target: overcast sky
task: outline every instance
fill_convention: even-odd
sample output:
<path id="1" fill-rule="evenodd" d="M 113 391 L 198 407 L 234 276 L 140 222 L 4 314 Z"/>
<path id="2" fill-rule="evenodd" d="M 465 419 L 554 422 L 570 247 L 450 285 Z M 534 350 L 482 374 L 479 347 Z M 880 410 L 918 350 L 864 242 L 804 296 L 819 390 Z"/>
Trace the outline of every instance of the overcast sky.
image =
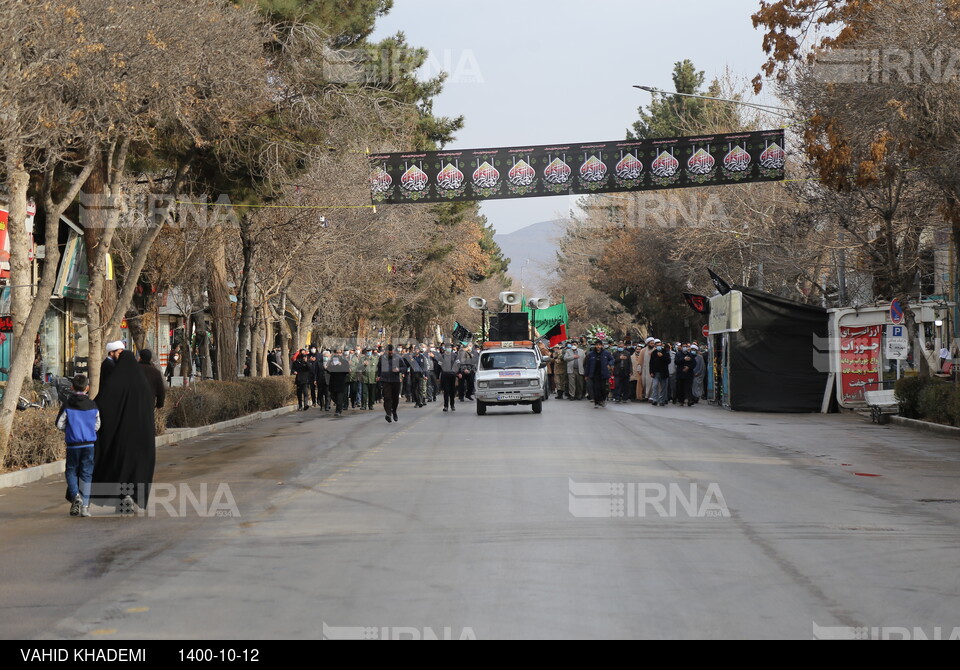
<path id="1" fill-rule="evenodd" d="M 592 2 L 565 0 L 489 0 L 482 2 L 423 0 L 395 0 L 393 11 L 379 22 L 374 40 L 403 30 L 410 45 L 427 48 L 432 56 L 423 74 L 434 77 L 441 69 L 450 75 L 442 94 L 435 100 L 435 114 L 446 116 L 465 115 L 465 127 L 448 148 L 490 147 L 613 140 L 623 138 L 626 130 L 637 118 L 637 107 L 650 103 L 651 95 L 631 87 L 638 84 L 673 90 L 670 76 L 675 62 L 688 58 L 711 79 L 729 69 L 745 81 L 753 78 L 764 60 L 761 31 L 753 29 L 750 16 L 759 4 L 756 0 L 596 0 Z M 486 202 L 481 209 L 499 233 L 508 233 L 532 223 L 556 218 L 570 210 L 570 200 L 564 196 Z"/>

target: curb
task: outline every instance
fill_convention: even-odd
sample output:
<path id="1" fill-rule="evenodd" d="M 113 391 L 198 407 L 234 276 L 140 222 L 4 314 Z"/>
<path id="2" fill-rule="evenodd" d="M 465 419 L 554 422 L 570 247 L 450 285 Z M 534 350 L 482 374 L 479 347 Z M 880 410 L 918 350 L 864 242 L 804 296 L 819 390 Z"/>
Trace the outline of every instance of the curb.
<path id="1" fill-rule="evenodd" d="M 296 405 L 291 405 L 276 409 L 249 415 L 211 425 L 191 428 L 177 429 L 172 429 L 172 432 L 157 436 L 156 441 L 157 448 L 169 446 L 185 440 L 208 434 L 222 431 L 254 422 L 288 414 L 296 411 Z M 0 475 L 0 489 L 21 486 L 49 477 L 62 474 L 65 470 L 65 460 L 61 459 L 54 462 Z"/>
<path id="2" fill-rule="evenodd" d="M 956 438 L 960 438 L 960 428 L 948 426 L 897 416 L 889 416 L 890 423 L 923 431 Z"/>

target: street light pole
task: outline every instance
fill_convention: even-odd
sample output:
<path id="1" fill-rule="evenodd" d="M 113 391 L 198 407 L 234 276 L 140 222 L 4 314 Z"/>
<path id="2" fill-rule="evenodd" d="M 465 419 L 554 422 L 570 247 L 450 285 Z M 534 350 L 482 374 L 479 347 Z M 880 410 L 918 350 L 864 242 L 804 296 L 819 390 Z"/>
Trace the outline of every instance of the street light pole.
<path id="1" fill-rule="evenodd" d="M 641 85 L 633 85 L 633 87 L 645 91 L 656 94 L 669 95 L 736 104 L 753 108 L 787 118 L 792 118 L 793 114 L 792 111 L 786 108 L 747 102 L 738 100 L 714 97 L 696 94 L 690 94 L 675 92 L 665 91 Z"/>

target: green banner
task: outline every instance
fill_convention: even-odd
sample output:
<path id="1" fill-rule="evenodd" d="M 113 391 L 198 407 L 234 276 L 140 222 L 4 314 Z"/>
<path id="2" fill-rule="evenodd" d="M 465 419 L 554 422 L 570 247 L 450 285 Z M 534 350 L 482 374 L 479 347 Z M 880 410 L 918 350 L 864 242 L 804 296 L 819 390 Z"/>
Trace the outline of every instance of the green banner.
<path id="1" fill-rule="evenodd" d="M 560 304 L 554 305 L 546 309 L 536 310 L 535 317 L 533 320 L 536 331 L 541 336 L 557 325 L 561 323 L 565 325 L 570 321 L 564 299 Z M 522 311 L 533 315 L 533 311 L 529 308 L 525 299 L 522 302 Z"/>

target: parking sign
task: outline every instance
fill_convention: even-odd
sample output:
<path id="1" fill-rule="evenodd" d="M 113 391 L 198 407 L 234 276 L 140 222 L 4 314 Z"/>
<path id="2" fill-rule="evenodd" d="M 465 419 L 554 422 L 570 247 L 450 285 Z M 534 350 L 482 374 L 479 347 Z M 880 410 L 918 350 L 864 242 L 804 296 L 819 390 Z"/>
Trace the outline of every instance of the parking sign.
<path id="1" fill-rule="evenodd" d="M 885 358 L 888 360 L 906 360 L 909 347 L 909 341 L 905 326 L 899 325 L 887 326 L 885 342 Z"/>

